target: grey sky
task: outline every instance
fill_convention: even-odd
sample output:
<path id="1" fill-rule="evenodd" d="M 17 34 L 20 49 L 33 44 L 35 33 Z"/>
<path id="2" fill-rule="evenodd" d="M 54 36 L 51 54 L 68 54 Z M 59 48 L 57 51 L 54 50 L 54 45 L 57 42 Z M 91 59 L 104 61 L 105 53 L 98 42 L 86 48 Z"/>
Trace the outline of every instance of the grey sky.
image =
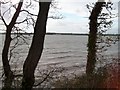
<path id="1" fill-rule="evenodd" d="M 54 10 L 56 9 L 50 9 L 50 11 L 49 15 L 50 15 L 54 14 L 59 16 L 60 15 L 62 14 L 63 18 L 63 19 L 56 20 L 49 18 L 47 24 L 47 32 L 58 32 L 65 33 L 63 32 L 72 33 L 88 33 L 89 31 L 89 27 L 88 22 L 89 24 L 89 20 L 88 18 L 90 14 L 89 13 L 88 9 L 86 8 L 86 4 L 91 3 L 97 1 L 97 0 L 69 0 L 70 1 L 66 0 L 56 0 L 57 4 L 57 7 L 61 9 Z M 116 17 L 113 21 L 112 29 L 107 32 L 109 33 L 118 33 L 118 20 Z M 33 8 L 29 8 L 30 11 L 37 14 L 38 10 L 38 5 L 37 3 L 33 5 L 36 6 L 32 9 Z M 117 9 L 113 12 L 118 13 L 118 1 L 120 0 L 110 0 L 112 1 L 114 2 L 114 7 Z M 26 27 L 26 31 L 29 32 L 33 32 L 33 29 L 27 29 Z M 16 3 L 20 0 L 12 0 L 13 3 Z M 7 22 L 9 22 L 10 19 L 9 19 L 6 17 L 5 16 Z M 50 13 L 54 11 L 55 11 L 55 13 Z M 110 1 L 108 0 L 106 0 L 108 1 Z"/>
<path id="2" fill-rule="evenodd" d="M 58 6 L 62 9 L 58 12 L 62 14 L 64 18 L 60 20 L 53 20 L 49 19 L 48 22 L 47 31 L 50 32 L 65 32 L 70 33 L 68 32 L 75 33 L 88 33 L 89 31 L 89 24 L 88 26 L 89 21 L 88 16 L 89 18 L 90 12 L 89 14 L 87 7 L 86 9 L 86 4 L 91 3 L 93 2 L 86 2 L 89 0 L 83 0 L 85 1 L 81 2 L 77 0 L 71 0 L 68 2 L 65 0 L 64 1 L 62 0 L 58 2 Z M 116 19 L 113 19 L 113 24 L 111 30 L 108 30 L 108 33 L 118 33 L 118 18 L 114 18 Z M 116 3 L 114 0 L 114 8 L 116 8 L 116 10 L 114 10 L 114 13 L 118 13 L 118 4 L 117 0 Z M 93 0 L 95 1 L 97 0 Z"/>

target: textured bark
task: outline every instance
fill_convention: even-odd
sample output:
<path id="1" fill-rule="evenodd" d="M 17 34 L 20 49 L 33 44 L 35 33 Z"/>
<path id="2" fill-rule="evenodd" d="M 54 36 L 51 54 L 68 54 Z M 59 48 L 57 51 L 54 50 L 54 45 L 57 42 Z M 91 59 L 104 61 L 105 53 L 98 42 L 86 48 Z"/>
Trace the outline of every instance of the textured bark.
<path id="1" fill-rule="evenodd" d="M 90 26 L 89 30 L 90 29 L 88 40 L 88 52 L 87 63 L 86 70 L 86 74 L 88 74 L 88 75 L 93 73 L 95 67 L 96 57 L 96 48 L 97 34 L 97 30 L 98 32 L 97 28 L 98 24 L 97 26 L 97 21 L 98 17 L 101 12 L 102 8 L 105 3 L 106 2 L 96 2 L 96 3 L 93 9 L 89 18 L 90 19 L 89 28 Z"/>
<path id="2" fill-rule="evenodd" d="M 8 24 L 10 25 L 6 25 L 6 33 L 4 45 L 2 52 L 2 57 L 3 67 L 6 79 L 9 81 L 10 80 L 11 81 L 13 77 L 13 73 L 12 73 L 8 59 L 8 55 L 10 44 L 12 39 L 11 38 L 11 33 L 13 26 L 14 26 L 17 19 L 19 15 L 23 2 L 19 2 L 18 6 L 14 15 L 10 23 Z"/>
<path id="3" fill-rule="evenodd" d="M 27 57 L 24 64 L 23 69 L 23 78 L 22 85 L 22 89 L 26 89 L 24 90 L 28 89 L 31 90 L 35 80 L 34 73 L 40 58 L 42 54 L 44 42 L 44 38 L 46 33 L 46 26 L 47 20 L 49 9 L 50 3 L 52 2 L 39 2 L 39 11 L 36 23 L 34 30 L 34 34 L 31 46 Z"/>

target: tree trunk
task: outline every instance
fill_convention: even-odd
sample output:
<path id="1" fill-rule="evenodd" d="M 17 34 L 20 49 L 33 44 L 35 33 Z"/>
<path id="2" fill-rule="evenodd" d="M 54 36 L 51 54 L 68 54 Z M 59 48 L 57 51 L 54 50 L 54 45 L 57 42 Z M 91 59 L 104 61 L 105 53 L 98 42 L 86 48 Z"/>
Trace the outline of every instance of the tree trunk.
<path id="1" fill-rule="evenodd" d="M 23 1 L 19 2 L 18 6 L 14 15 L 9 25 L 6 25 L 6 33 L 4 45 L 2 52 L 2 58 L 4 73 L 7 81 L 5 82 L 11 82 L 11 81 L 13 78 L 13 72 L 12 72 L 9 64 L 8 55 L 10 45 L 12 38 L 11 37 L 11 33 L 13 26 L 14 26 L 17 19 L 19 15 L 23 2 L 21 2 Z"/>
<path id="2" fill-rule="evenodd" d="M 46 26 L 47 20 L 49 9 L 50 3 L 52 2 L 39 2 L 39 11 L 36 23 L 34 30 L 34 34 L 31 46 L 27 57 L 24 63 L 23 70 L 23 78 L 22 85 L 22 89 L 26 89 L 24 90 L 28 89 L 31 90 L 35 80 L 34 73 L 40 58 L 43 50 L 44 40 L 44 39 L 46 32 Z"/>
<path id="3" fill-rule="evenodd" d="M 89 26 L 90 26 L 89 30 L 90 29 L 88 40 L 88 54 L 87 59 L 86 74 L 88 75 L 92 74 L 94 70 L 96 61 L 96 48 L 97 34 L 97 30 L 98 32 L 97 28 L 98 26 L 97 21 L 98 17 L 101 12 L 102 8 L 105 3 L 106 2 L 99 2 L 99 0 L 98 1 L 95 5 L 91 13 L 91 16 L 89 17 L 90 21 Z"/>

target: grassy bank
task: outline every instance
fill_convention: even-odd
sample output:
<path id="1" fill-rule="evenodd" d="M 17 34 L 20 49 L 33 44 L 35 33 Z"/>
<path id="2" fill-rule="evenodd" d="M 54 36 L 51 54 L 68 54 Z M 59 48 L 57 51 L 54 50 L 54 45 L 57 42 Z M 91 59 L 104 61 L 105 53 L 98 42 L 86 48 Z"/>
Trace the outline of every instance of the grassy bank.
<path id="1" fill-rule="evenodd" d="M 118 63 L 116 59 L 115 62 L 109 63 L 111 64 L 106 65 L 103 67 L 98 68 L 93 74 L 88 76 L 88 75 L 85 74 L 85 73 L 81 75 L 72 74 L 72 76 L 64 75 L 62 75 L 62 70 L 60 69 L 56 69 L 55 71 L 55 68 L 51 68 L 54 70 L 48 71 L 50 70 L 46 71 L 40 71 L 41 73 L 37 80 L 39 81 L 36 83 L 39 85 L 33 87 L 36 88 L 49 88 L 47 87 L 55 89 L 57 88 L 62 89 L 72 89 L 72 90 L 76 88 L 78 89 L 83 88 L 89 88 L 86 90 L 91 90 L 95 89 L 96 90 L 95 88 L 104 88 L 104 90 L 120 90 L 120 74 L 119 70 L 120 66 L 119 67 Z M 17 77 L 16 77 L 13 82 L 13 88 L 16 88 L 21 87 L 21 78 L 22 80 L 21 76 Z M 61 73 L 62 76 L 54 76 L 56 75 L 58 74 L 56 73 Z M 40 83 L 38 84 L 38 82 L 42 82 Z M 41 80 L 40 78 L 41 76 Z"/>
<path id="2" fill-rule="evenodd" d="M 65 76 L 59 79 L 55 82 L 53 84 L 55 88 L 103 88 L 109 90 L 109 89 L 116 90 L 120 90 L 120 81 L 119 68 L 120 68 L 118 64 L 118 62 L 114 62 L 116 63 L 112 63 L 108 65 L 106 65 L 103 67 L 98 68 L 91 76 L 86 76 L 88 75 L 84 74 L 81 76 L 77 76 L 75 75 L 72 79 L 68 79 L 68 77 L 65 77 Z"/>

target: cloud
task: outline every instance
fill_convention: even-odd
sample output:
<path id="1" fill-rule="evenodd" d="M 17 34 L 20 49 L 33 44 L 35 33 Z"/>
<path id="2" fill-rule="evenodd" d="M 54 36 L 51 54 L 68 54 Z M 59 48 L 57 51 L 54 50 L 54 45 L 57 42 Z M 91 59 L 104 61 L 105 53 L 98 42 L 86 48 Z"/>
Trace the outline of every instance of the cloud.
<path id="1" fill-rule="evenodd" d="M 61 1 L 58 2 L 58 6 L 56 6 L 62 9 L 59 10 L 59 14 L 60 12 L 64 18 L 60 20 L 56 20 L 48 19 L 47 30 L 47 32 L 60 32 L 75 33 L 88 33 L 88 23 L 89 21 L 87 17 L 89 16 L 89 13 L 86 7 L 86 4 L 88 3 L 84 2 L 77 2 L 77 0 L 73 2 L 73 0 L 70 0 L 69 2 L 61 0 Z"/>
<path id="2" fill-rule="evenodd" d="M 74 14 L 80 16 L 87 16 L 88 15 L 88 11 L 86 7 L 86 4 L 88 3 L 82 2 L 59 2 L 59 4 L 61 8 L 61 12 L 63 13 Z"/>
<path id="3" fill-rule="evenodd" d="M 72 33 L 70 32 L 75 33 L 88 33 L 89 31 L 89 20 L 88 18 L 90 14 L 88 11 L 87 7 L 86 9 L 86 4 L 88 4 L 88 2 L 86 2 L 90 0 L 85 0 L 84 2 L 81 2 L 77 0 L 73 0 L 75 1 L 71 0 L 67 1 L 68 0 L 62 0 L 58 2 L 58 7 L 62 8 L 59 10 L 59 14 L 60 13 L 65 17 L 61 20 L 53 20 L 49 19 L 48 22 L 47 31 L 50 32 L 68 32 Z M 118 21 L 114 20 L 111 30 L 108 31 L 108 33 L 116 33 L 117 31 L 116 29 L 118 24 L 116 24 L 117 22 Z M 113 6 L 117 8 L 116 6 L 117 6 L 117 3 Z M 117 9 L 114 11 L 115 13 L 119 10 Z"/>
<path id="4" fill-rule="evenodd" d="M 87 8 L 86 9 L 86 4 L 93 2 L 95 2 L 98 0 L 68 0 L 70 1 L 66 0 L 55 0 L 58 2 L 57 7 L 61 9 L 55 10 L 57 9 L 50 9 L 50 12 L 54 12 L 56 13 L 51 13 L 48 15 L 54 15 L 54 14 L 59 16 L 61 13 L 64 18 L 60 20 L 48 19 L 47 26 L 47 32 L 59 32 L 76 33 L 88 33 L 89 29 L 89 24 L 88 26 L 89 20 L 88 18 L 90 14 Z M 38 13 L 38 5 L 40 4 L 36 3 L 32 3 L 33 5 L 33 7 L 27 8 L 25 9 L 29 9 L 30 12 L 36 14 Z M 114 22 L 113 26 L 112 26 L 114 30 L 110 31 L 112 32 L 116 32 L 117 24 L 116 25 L 117 21 L 115 19 Z M 115 13 L 118 12 L 118 5 L 116 2 L 114 6 L 115 8 L 116 6 L 116 10 Z M 20 20 L 24 18 L 26 16 L 22 14 L 20 15 L 21 17 L 17 20 Z M 20 0 L 12 0 L 13 3 L 16 3 Z M 7 19 L 7 17 L 5 17 L 7 22 L 9 22 L 10 19 Z M 27 1 L 29 2 L 27 3 L 23 3 L 28 5 L 30 0 Z M 30 32 L 34 31 L 33 30 L 33 29 L 29 31 Z M 120 0 L 116 0 L 117 3 Z M 12 11 L 12 15 L 13 13 L 15 11 Z M 24 0 L 26 1 L 28 0 L 26 0 Z M 115 0 L 113 1 L 115 2 Z M 5 7 L 7 7 L 6 5 Z M 27 29 L 26 31 L 28 31 Z M 25 5 L 24 6 L 25 8 Z"/>
<path id="5" fill-rule="evenodd" d="M 64 20 L 65 19 L 58 20 L 54 20 L 48 19 L 47 32 L 60 32 L 73 33 L 87 33 L 88 31 L 88 25 L 87 20 L 83 21 L 82 19 L 82 21 L 78 20 L 76 22 L 71 20 L 66 19 Z"/>

